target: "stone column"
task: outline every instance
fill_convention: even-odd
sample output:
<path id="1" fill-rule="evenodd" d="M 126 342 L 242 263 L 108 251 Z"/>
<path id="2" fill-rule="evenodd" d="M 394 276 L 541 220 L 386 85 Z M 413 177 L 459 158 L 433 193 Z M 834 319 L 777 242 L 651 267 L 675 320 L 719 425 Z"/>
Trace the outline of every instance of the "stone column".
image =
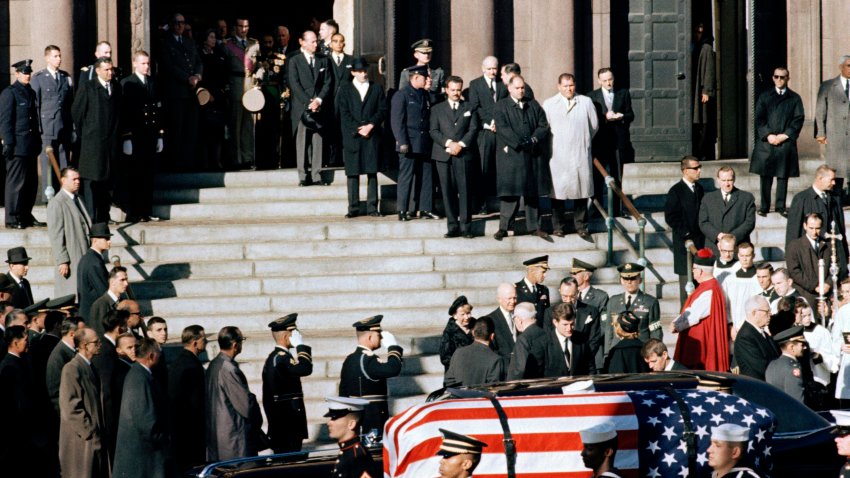
<path id="1" fill-rule="evenodd" d="M 450 73 L 464 79 L 464 87 L 468 86 L 469 82 L 482 74 L 480 65 L 485 56 L 495 55 L 494 0 L 453 0 L 451 4 L 451 44 L 452 44 Z"/>
<path id="2" fill-rule="evenodd" d="M 131 52 L 121 52 L 121 47 L 118 43 L 118 35 L 117 30 L 118 26 L 117 15 L 117 0 L 97 0 L 97 27 L 98 37 L 97 41 L 109 41 L 112 47 L 112 55 L 113 61 L 119 61 L 119 55 L 129 55 Z"/>
<path id="3" fill-rule="evenodd" d="M 832 48 L 827 46 L 827 38 L 823 39 L 823 54 L 821 48 L 821 0 L 795 0 L 787 2 L 787 54 L 790 77 L 789 87 L 801 95 L 805 112 L 806 121 L 798 141 L 798 148 L 801 156 L 819 156 L 821 147 L 813 140 L 813 123 L 817 94 L 822 79 L 837 76 L 839 52 L 831 53 Z M 828 24 L 826 17 L 824 17 L 824 29 Z"/>
<path id="4" fill-rule="evenodd" d="M 31 18 L 36 19 L 30 22 L 30 31 L 31 57 L 34 61 L 33 68 L 35 72 L 45 67 L 43 57 L 44 48 L 49 45 L 55 45 L 59 47 L 62 53 L 62 69 L 69 72 L 75 72 L 73 52 L 73 24 L 69 21 L 73 16 L 73 0 L 31 0 Z M 51 14 L 42 14 L 49 11 Z"/>
<path id="5" fill-rule="evenodd" d="M 515 61 L 520 64 L 526 81 L 533 87 L 536 99 L 541 102 L 557 92 L 557 78 L 559 74 L 574 71 L 574 0 L 514 0 L 515 30 Z"/>
<path id="6" fill-rule="evenodd" d="M 346 38 L 346 47 L 344 51 L 349 54 L 358 51 L 354 34 L 355 10 L 355 0 L 336 0 L 333 6 L 333 17 L 340 26 L 340 33 Z M 382 28 L 384 25 L 372 25 L 373 28 Z"/>
<path id="7" fill-rule="evenodd" d="M 611 23 L 610 0 L 592 0 L 592 21 L 593 43 L 592 47 L 593 51 L 593 75 L 594 81 L 593 88 L 597 87 L 595 82 L 596 76 L 596 72 L 601 68 L 610 66 L 611 58 Z"/>

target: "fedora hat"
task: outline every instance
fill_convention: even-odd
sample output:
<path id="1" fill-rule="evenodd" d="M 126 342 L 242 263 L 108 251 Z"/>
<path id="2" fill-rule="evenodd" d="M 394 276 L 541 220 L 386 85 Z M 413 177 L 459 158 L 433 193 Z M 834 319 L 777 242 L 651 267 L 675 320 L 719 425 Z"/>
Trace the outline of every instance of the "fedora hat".
<path id="1" fill-rule="evenodd" d="M 27 253 L 25 248 L 21 246 L 12 248 L 7 251 L 7 263 L 11 264 L 15 264 L 26 263 L 32 259 Z"/>

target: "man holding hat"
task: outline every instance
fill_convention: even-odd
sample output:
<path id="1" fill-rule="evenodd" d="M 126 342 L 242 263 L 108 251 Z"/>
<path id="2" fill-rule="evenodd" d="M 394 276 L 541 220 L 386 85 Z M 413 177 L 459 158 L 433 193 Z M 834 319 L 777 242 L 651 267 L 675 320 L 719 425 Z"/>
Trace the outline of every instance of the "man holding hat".
<path id="1" fill-rule="evenodd" d="M 467 478 L 472 476 L 473 472 L 480 462 L 483 448 L 488 446 L 487 444 L 470 436 L 464 435 L 440 428 L 439 431 L 443 436 L 441 445 L 437 455 L 442 456 L 439 467 L 440 478 Z"/>
<path id="2" fill-rule="evenodd" d="M 385 94 L 381 86 L 368 79 L 368 63 L 364 57 L 357 57 L 350 64 L 353 80 L 344 84 L 339 90 L 336 97 L 336 105 L 339 111 L 341 136 L 343 148 L 342 156 L 347 178 L 348 202 L 348 212 L 345 217 L 351 218 L 359 215 L 359 194 L 360 174 L 367 175 L 367 215 L 379 218 L 377 175 L 379 164 L 382 132 L 381 126 L 387 114 Z"/>
<path id="3" fill-rule="evenodd" d="M 268 435 L 271 441 L 271 446 L 275 453 L 300 452 L 303 439 L 307 438 L 307 421 L 301 382 L 301 377 L 309 376 L 313 370 L 311 347 L 304 345 L 301 334 L 297 329 L 296 321 L 299 314 L 293 313 L 268 323 L 276 346 L 267 358 L 262 371 L 263 385 L 263 405 L 268 423 Z M 290 352 L 289 348 L 296 348 L 295 356 Z"/>
<path id="4" fill-rule="evenodd" d="M 34 303 L 31 288 L 28 280 L 24 277 L 28 274 L 29 267 L 28 263 L 32 258 L 28 256 L 25 248 L 21 246 L 12 248 L 7 251 L 7 264 L 9 264 L 9 271 L 6 275 L 12 285 L 10 301 L 15 308 L 24 309 L 30 306 Z"/>
<path id="5" fill-rule="evenodd" d="M 43 227 L 47 224 L 37 221 L 31 213 L 35 202 L 38 182 L 37 171 L 37 156 L 41 150 L 36 95 L 30 84 L 32 70 L 31 66 L 32 60 L 28 59 L 13 64 L 16 81 L 0 93 L 0 139 L 2 139 L 2 155 L 4 159 L 6 172 L 5 195 L 5 227 L 12 229 L 23 229 L 27 227 Z"/>
<path id="6" fill-rule="evenodd" d="M 729 423 L 713 427 L 711 435 L 711 444 L 707 450 L 709 466 L 713 468 L 712 478 L 757 478 L 761 477 L 755 471 L 747 467 L 740 467 L 736 466 L 746 455 L 750 430 L 745 427 Z"/>
<path id="7" fill-rule="evenodd" d="M 366 434 L 376 430 L 378 435 L 382 435 L 384 424 L 389 417 L 387 378 L 398 376 L 401 372 L 403 351 L 392 334 L 381 329 L 382 314 L 360 320 L 352 325 L 356 330 L 358 348 L 344 360 L 340 375 L 339 394 L 344 397 L 357 397 L 366 399 L 369 403 L 366 407 L 361 425 Z M 374 352 L 382 346 L 382 338 L 388 350 L 387 362 L 382 362 Z"/>
<path id="8" fill-rule="evenodd" d="M 77 282 L 77 293 L 80 306 L 80 316 L 88 321 L 92 304 L 108 290 L 108 274 L 103 254 L 111 248 L 111 234 L 106 223 L 101 222 L 93 224 L 89 233 L 91 246 L 80 260 L 76 270 Z"/>
<path id="9" fill-rule="evenodd" d="M 586 429 L 579 432 L 583 446 L 581 456 L 584 466 L 592 470 L 592 478 L 608 477 L 609 478 L 621 478 L 620 471 L 614 467 L 615 458 L 618 447 L 618 435 L 616 430 L 611 423 L 605 422 L 600 424 Z"/>
<path id="10" fill-rule="evenodd" d="M 539 319 L 538 323 L 542 324 L 542 319 L 546 311 L 550 306 L 549 288 L 543 284 L 546 272 L 551 268 L 548 265 L 548 255 L 544 255 L 524 261 L 523 264 L 526 268 L 526 274 L 524 278 L 515 284 L 516 288 L 516 295 L 517 303 L 528 302 L 534 304 Z"/>
<path id="11" fill-rule="evenodd" d="M 361 443 L 359 433 L 359 423 L 369 402 L 363 399 L 347 397 L 327 397 L 329 411 L 324 416 L 328 418 L 327 424 L 329 437 L 336 440 L 340 448 L 340 452 L 331 475 L 334 478 L 369 478 L 381 476 L 375 469 L 375 464 L 370 454 Z"/>
<path id="12" fill-rule="evenodd" d="M 674 355 L 674 359 L 690 369 L 725 372 L 729 370 L 729 333 L 727 321 L 725 299 L 721 286 L 713 274 L 715 258 L 710 249 L 704 248 L 699 250 L 693 261 L 693 278 L 699 284 L 696 289 L 687 299 L 680 314 L 671 325 L 671 333 L 679 334 Z"/>
<path id="13" fill-rule="evenodd" d="M 644 342 L 652 338 L 663 340 L 660 317 L 660 306 L 657 299 L 641 290 L 643 266 L 637 263 L 627 263 L 621 265 L 617 268 L 624 293 L 612 295 L 607 304 L 607 314 L 602 316 L 602 327 L 604 338 L 602 357 L 603 362 L 611 348 L 619 342 L 619 338 L 614 334 L 613 325 L 614 320 L 627 311 L 632 313 L 639 321 L 639 339 Z"/>
<path id="14" fill-rule="evenodd" d="M 799 360 L 803 355 L 807 345 L 804 335 L 804 328 L 796 325 L 777 334 L 772 338 L 779 346 L 782 353 L 779 357 L 770 362 L 765 372 L 765 381 L 804 403 L 804 393 L 805 387 L 801 364 Z"/>
<path id="15" fill-rule="evenodd" d="M 401 72 L 399 79 L 398 90 L 410 84 L 411 69 L 418 67 L 424 67 L 432 80 L 432 84 L 429 92 L 429 100 L 431 104 L 437 104 L 445 99 L 445 74 L 442 68 L 431 68 L 430 63 L 432 56 L 434 43 L 431 39 L 425 38 L 417 41 L 410 46 L 413 50 L 413 55 L 417 62 L 414 66 L 406 68 Z"/>

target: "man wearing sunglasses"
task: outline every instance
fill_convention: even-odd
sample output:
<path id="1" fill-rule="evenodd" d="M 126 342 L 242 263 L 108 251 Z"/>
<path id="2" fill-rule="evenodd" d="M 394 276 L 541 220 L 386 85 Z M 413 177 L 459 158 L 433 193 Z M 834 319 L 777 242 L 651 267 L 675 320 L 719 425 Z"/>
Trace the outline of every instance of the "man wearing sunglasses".
<path id="1" fill-rule="evenodd" d="M 681 161 L 682 179 L 671 187 L 668 193 L 665 208 L 665 220 L 673 232 L 672 240 L 674 257 L 674 272 L 679 275 L 680 293 L 680 303 L 683 304 L 687 295 L 685 288 L 688 273 L 686 241 L 692 241 L 696 249 L 701 249 L 704 245 L 705 238 L 699 227 L 698 220 L 699 207 L 705 194 L 703 188 L 699 183 L 701 168 L 700 160 L 693 156 L 684 156 Z"/>

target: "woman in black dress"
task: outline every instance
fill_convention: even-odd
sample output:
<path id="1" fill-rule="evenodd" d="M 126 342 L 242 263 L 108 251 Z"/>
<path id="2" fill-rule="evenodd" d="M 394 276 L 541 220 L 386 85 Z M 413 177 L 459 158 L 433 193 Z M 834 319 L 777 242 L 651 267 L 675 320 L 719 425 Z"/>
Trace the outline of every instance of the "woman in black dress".
<path id="1" fill-rule="evenodd" d="M 614 332 L 622 340 L 611 348 L 604 367 L 606 373 L 638 373 L 649 372 L 649 369 L 641 354 L 643 343 L 639 338 L 639 320 L 631 311 L 625 311 L 613 322 Z"/>
<path id="2" fill-rule="evenodd" d="M 473 341 L 471 330 L 474 324 L 474 319 L 471 315 L 472 307 L 465 296 L 459 296 L 452 304 L 449 309 L 449 313 L 450 317 L 442 334 L 440 345 L 440 359 L 446 370 L 448 370 L 452 356 L 458 348 L 471 344 Z"/>

